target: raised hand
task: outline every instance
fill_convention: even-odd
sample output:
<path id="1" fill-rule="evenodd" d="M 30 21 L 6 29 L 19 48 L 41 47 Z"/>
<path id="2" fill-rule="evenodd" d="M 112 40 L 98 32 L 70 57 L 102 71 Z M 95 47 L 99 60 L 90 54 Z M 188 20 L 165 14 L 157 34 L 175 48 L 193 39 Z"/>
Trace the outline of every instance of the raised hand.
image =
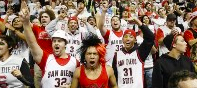
<path id="1" fill-rule="evenodd" d="M 103 12 L 107 12 L 109 5 L 107 1 L 102 1 L 101 4 L 102 2 L 101 7 Z"/>
<path id="2" fill-rule="evenodd" d="M 25 1 L 22 1 L 21 6 L 21 10 L 19 14 L 19 16 L 23 19 L 21 19 L 23 23 L 28 23 L 30 20 L 30 16 L 28 7 Z"/>
<path id="3" fill-rule="evenodd" d="M 58 17 L 59 20 L 64 20 L 64 19 L 67 15 L 64 13 L 60 13 Z"/>

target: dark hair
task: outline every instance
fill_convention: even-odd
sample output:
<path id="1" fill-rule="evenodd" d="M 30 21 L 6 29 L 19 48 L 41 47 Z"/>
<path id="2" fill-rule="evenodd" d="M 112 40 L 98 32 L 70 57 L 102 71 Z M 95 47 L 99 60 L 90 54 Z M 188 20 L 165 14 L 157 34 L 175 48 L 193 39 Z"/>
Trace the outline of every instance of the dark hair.
<path id="1" fill-rule="evenodd" d="M 89 16 L 87 19 L 87 21 L 91 19 L 92 17 L 95 21 L 96 23 L 96 18 L 93 16 Z"/>
<path id="2" fill-rule="evenodd" d="M 86 64 L 85 57 L 85 53 L 86 53 L 88 48 L 92 46 L 96 46 L 95 47 L 102 43 L 100 39 L 99 40 L 98 36 L 92 33 L 89 34 L 89 35 L 84 38 L 84 40 L 82 40 L 82 46 L 76 51 L 79 53 L 80 53 L 81 58 L 80 62 L 83 64 Z M 101 59 L 101 55 L 98 50 L 97 50 L 99 54 L 99 55 Z"/>
<path id="3" fill-rule="evenodd" d="M 15 39 L 14 41 L 13 37 L 5 35 L 0 35 L 0 39 L 1 39 L 5 40 L 8 45 L 8 48 L 10 48 L 9 51 L 10 54 L 16 44 Z"/>
<path id="4" fill-rule="evenodd" d="M 160 16 L 160 11 L 161 9 L 166 10 L 165 9 L 161 7 L 161 8 L 160 7 L 157 12 Z"/>
<path id="5" fill-rule="evenodd" d="M 147 2 L 145 5 L 145 9 L 149 3 L 151 6 L 151 3 Z"/>
<path id="6" fill-rule="evenodd" d="M 41 11 L 39 15 L 39 21 L 41 22 L 42 13 L 43 14 L 45 13 L 49 15 L 51 21 L 55 19 L 56 18 L 54 12 L 52 10 L 46 9 L 45 11 Z"/>
<path id="7" fill-rule="evenodd" d="M 189 79 L 194 80 L 192 79 L 197 79 L 197 75 L 193 72 L 189 72 L 188 70 L 181 70 L 183 71 L 176 72 L 171 75 L 168 82 L 168 88 L 178 88 L 178 83 L 181 81 L 185 81 Z"/>
<path id="8" fill-rule="evenodd" d="M 149 21 L 149 24 L 151 24 L 151 20 L 147 15 L 143 15 L 141 18 L 141 22 L 144 23 L 143 21 L 144 17 L 148 17 Z"/>
<path id="9" fill-rule="evenodd" d="M 113 17 L 112 15 L 111 22 L 114 17 L 115 17 L 119 18 L 119 21 L 121 21 L 119 16 L 115 15 Z"/>
<path id="10" fill-rule="evenodd" d="M 12 25 L 13 27 L 13 22 L 18 18 L 20 18 L 18 16 L 16 17 L 12 20 Z M 23 30 L 23 26 L 22 26 L 19 31 L 22 32 Z"/>

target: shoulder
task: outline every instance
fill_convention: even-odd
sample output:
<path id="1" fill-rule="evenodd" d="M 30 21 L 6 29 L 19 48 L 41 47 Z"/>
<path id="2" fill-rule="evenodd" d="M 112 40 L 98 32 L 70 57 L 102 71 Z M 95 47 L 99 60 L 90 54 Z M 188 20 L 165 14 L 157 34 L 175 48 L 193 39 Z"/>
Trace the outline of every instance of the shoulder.
<path id="1" fill-rule="evenodd" d="M 107 65 L 106 66 L 106 70 L 109 77 L 113 74 L 114 74 L 113 68 L 111 66 Z"/>
<path id="2" fill-rule="evenodd" d="M 77 67 L 74 73 L 74 75 L 77 79 L 78 78 L 80 77 L 81 66 L 79 67 Z"/>

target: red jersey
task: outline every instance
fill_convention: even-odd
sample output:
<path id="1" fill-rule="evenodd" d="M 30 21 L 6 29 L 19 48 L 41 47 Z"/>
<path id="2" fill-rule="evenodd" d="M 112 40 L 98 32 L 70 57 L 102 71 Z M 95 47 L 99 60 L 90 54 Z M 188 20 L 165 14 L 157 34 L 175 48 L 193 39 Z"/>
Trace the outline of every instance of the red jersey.
<path id="1" fill-rule="evenodd" d="M 42 27 L 35 25 L 33 25 L 33 29 L 32 27 L 35 36 L 38 44 L 41 48 L 42 50 L 47 52 L 51 54 L 52 52 L 53 54 L 52 46 L 52 42 L 50 37 L 46 31 L 45 32 L 45 27 L 41 26 Z"/>
<path id="2" fill-rule="evenodd" d="M 107 73 L 106 68 L 105 66 L 102 66 L 102 70 L 100 75 L 97 79 L 93 80 L 89 79 L 86 75 L 85 72 L 85 68 L 83 64 L 81 67 L 80 76 L 79 81 L 80 79 L 80 88 L 109 88 L 108 83 L 108 77 Z"/>

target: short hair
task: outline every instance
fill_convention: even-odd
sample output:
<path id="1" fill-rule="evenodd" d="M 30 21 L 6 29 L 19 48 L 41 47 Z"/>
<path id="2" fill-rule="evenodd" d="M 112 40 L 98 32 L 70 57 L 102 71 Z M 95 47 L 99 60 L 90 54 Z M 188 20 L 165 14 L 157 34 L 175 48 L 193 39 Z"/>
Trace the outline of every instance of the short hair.
<path id="1" fill-rule="evenodd" d="M 181 81 L 185 81 L 189 79 L 194 80 L 192 79 L 197 79 L 197 75 L 193 72 L 191 72 L 187 70 L 181 70 L 183 71 L 179 71 L 172 74 L 169 79 L 168 84 L 168 88 L 177 88 L 178 87 L 178 83 Z"/>
<path id="2" fill-rule="evenodd" d="M 9 52 L 10 54 L 11 52 L 16 44 L 16 43 L 13 37 L 5 35 L 0 35 L 0 39 L 1 39 L 5 40 L 8 46 L 9 49 L 10 47 Z"/>
<path id="3" fill-rule="evenodd" d="M 49 15 L 51 21 L 55 19 L 56 17 L 55 18 L 55 13 L 51 10 L 50 9 L 46 9 L 46 10 L 40 12 L 39 15 L 39 20 L 41 23 L 41 18 L 42 14 L 46 13 L 47 14 Z"/>
<path id="4" fill-rule="evenodd" d="M 95 21 L 96 23 L 96 18 L 94 16 L 90 16 L 87 18 L 87 21 L 89 21 L 92 17 Z"/>

